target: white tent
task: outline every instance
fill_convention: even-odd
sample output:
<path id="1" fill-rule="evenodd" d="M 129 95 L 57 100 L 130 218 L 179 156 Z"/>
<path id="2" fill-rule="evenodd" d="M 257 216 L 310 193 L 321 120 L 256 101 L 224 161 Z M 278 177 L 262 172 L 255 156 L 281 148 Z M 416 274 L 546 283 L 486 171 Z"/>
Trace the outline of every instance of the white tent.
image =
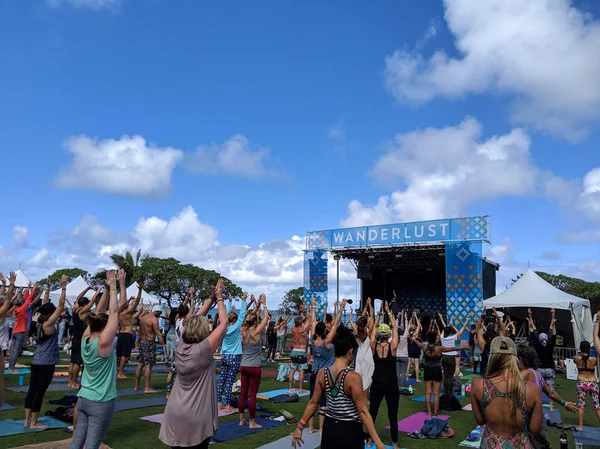
<path id="1" fill-rule="evenodd" d="M 146 291 L 142 290 L 142 303 L 146 306 L 150 306 L 159 303 L 158 299 L 146 292 Z M 126 298 L 137 297 L 139 290 L 138 282 L 134 282 L 126 291 L 128 297 Z"/>
<path id="2" fill-rule="evenodd" d="M 28 287 L 30 280 L 23 272 L 21 269 L 20 269 L 15 272 L 16 276 L 15 287 Z"/>
<path id="3" fill-rule="evenodd" d="M 88 286 L 87 282 L 83 278 L 82 276 L 78 276 L 78 277 L 69 282 L 66 288 L 66 296 L 72 303 L 77 297 L 81 292 L 85 290 Z M 49 293 L 51 300 L 54 304 L 57 304 L 62 292 L 61 287 Z M 93 296 L 94 292 L 90 292 L 87 296 L 89 300 Z"/>
<path id="4" fill-rule="evenodd" d="M 526 308 L 539 309 L 557 309 L 557 330 L 563 330 L 570 336 L 572 331 L 572 338 L 577 349 L 582 340 L 592 341 L 593 332 L 592 317 L 589 300 L 576 297 L 554 287 L 543 279 L 532 270 L 528 269 L 521 278 L 505 291 L 485 301 L 483 305 L 487 308 L 525 308 L 525 313 L 519 313 L 525 318 Z M 517 311 L 511 310 L 511 315 Z"/>

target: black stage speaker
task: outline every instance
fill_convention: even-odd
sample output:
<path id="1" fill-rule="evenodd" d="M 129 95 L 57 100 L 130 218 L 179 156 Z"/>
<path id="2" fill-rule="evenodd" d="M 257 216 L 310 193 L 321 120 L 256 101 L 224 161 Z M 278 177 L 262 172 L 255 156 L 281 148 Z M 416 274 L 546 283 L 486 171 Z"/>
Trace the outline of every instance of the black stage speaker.
<path id="1" fill-rule="evenodd" d="M 368 268 L 359 266 L 358 268 L 357 275 L 358 279 L 365 280 L 369 281 L 372 280 L 372 271 Z"/>

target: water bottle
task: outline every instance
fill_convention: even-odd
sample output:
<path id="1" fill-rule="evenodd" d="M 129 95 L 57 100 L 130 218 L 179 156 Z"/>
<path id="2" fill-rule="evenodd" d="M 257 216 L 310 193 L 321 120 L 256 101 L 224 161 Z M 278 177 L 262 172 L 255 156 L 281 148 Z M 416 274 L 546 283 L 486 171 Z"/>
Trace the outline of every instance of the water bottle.
<path id="1" fill-rule="evenodd" d="M 568 449 L 568 442 L 566 434 L 563 429 L 562 431 L 561 429 L 560 440 L 560 449 Z"/>
<path id="2" fill-rule="evenodd" d="M 466 386 L 467 385 L 463 384 L 461 386 L 461 396 L 466 396 Z"/>
<path id="3" fill-rule="evenodd" d="M 408 390 L 410 395 L 414 394 L 413 393 L 413 390 L 412 385 L 409 385 L 409 386 Z"/>
<path id="4" fill-rule="evenodd" d="M 21 375 L 19 377 L 19 386 L 23 386 L 24 384 L 24 377 L 25 376 Z"/>

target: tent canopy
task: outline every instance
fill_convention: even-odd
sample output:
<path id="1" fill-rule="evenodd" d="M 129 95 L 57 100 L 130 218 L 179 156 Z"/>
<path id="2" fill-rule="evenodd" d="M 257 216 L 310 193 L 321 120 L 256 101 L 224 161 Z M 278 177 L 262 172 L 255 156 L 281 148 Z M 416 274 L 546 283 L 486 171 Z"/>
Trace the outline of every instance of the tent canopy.
<path id="1" fill-rule="evenodd" d="M 78 277 L 74 279 L 67 285 L 66 292 L 66 296 L 70 301 L 74 301 L 80 293 L 89 287 L 89 286 L 82 276 L 78 276 Z M 61 287 L 49 293 L 51 300 L 54 304 L 57 304 L 62 292 Z M 91 299 L 92 293 L 88 299 Z"/>
<path id="2" fill-rule="evenodd" d="M 158 304 L 159 300 L 145 291 L 146 290 L 142 290 L 142 303 L 147 306 L 150 305 Z M 128 299 L 132 297 L 137 297 L 139 290 L 139 286 L 137 282 L 134 282 L 126 291 Z"/>
<path id="3" fill-rule="evenodd" d="M 20 269 L 15 272 L 16 276 L 15 287 L 28 287 L 30 282 L 30 279 L 25 275 L 21 269 Z M 8 280 L 8 275 L 6 275 L 6 276 Z"/>
<path id="4" fill-rule="evenodd" d="M 511 287 L 496 296 L 484 301 L 484 307 L 489 308 L 522 308 L 555 309 L 564 313 L 557 312 L 558 328 L 567 328 L 571 322 L 572 330 L 568 329 L 570 335 L 571 331 L 574 342 L 577 348 L 582 340 L 592 341 L 592 320 L 589 300 L 576 297 L 556 288 L 535 273 L 532 269 L 528 269 Z M 565 316 L 562 320 L 560 315 Z"/>

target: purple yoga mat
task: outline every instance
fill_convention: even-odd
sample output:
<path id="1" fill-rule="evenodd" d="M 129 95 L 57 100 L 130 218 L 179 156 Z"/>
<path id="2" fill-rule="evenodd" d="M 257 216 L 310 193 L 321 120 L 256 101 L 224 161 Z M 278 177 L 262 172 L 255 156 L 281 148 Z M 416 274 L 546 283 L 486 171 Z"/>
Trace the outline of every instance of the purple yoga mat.
<path id="1" fill-rule="evenodd" d="M 420 412 L 409 416 L 398 422 L 398 430 L 402 432 L 409 433 L 415 432 L 420 430 L 424 424 L 427 419 L 429 419 L 428 414 L 424 412 Z M 450 417 L 446 415 L 441 415 L 436 417 L 439 419 L 446 420 Z M 386 429 L 390 429 L 390 426 L 387 426 Z"/>

